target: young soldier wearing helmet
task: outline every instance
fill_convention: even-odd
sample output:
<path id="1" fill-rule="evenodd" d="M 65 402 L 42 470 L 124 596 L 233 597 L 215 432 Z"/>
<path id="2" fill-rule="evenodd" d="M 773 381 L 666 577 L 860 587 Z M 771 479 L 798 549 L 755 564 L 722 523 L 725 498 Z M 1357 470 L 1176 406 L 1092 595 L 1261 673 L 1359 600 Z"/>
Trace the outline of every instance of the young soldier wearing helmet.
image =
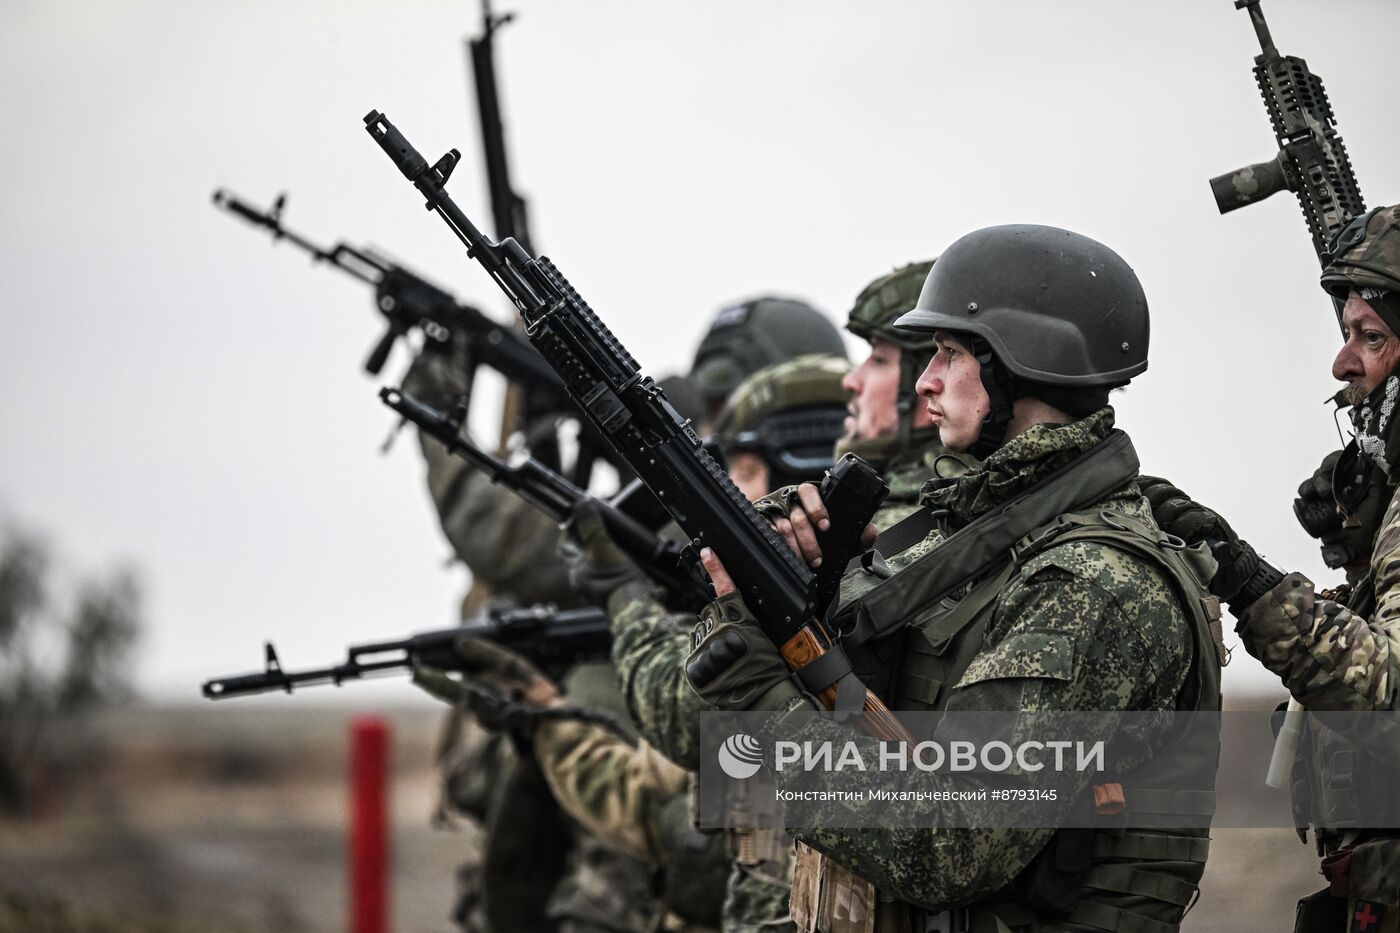
<path id="1" fill-rule="evenodd" d="M 853 611 L 863 624 L 843 635 L 842 648 L 858 671 L 865 647 L 892 642 L 898 650 L 885 653 L 879 691 L 894 710 L 1158 711 L 1219 709 L 1219 621 L 1204 587 L 1215 565 L 1203 548 L 1182 551 L 1163 538 L 1137 485 L 1138 463 L 1126 435 L 1116 429 L 1106 395 L 1147 368 L 1148 308 L 1135 274 L 1111 249 L 1067 230 L 1025 225 L 981 229 L 955 242 L 934 265 L 916 307 L 897 325 L 933 336 L 938 350 L 916 384 L 946 446 L 986 458 L 966 475 L 929 482 L 923 496 L 931 532 L 882 574 L 862 567 L 847 575 L 839 621 Z M 1066 922 L 1082 929 L 1171 931 L 1177 927 L 1204 868 L 1217 746 L 1192 735 L 1170 733 L 1120 763 L 1128 807 L 1138 817 L 1159 807 L 1196 828 L 1081 832 L 1064 829 L 793 829 L 802 843 L 794 885 L 793 916 L 800 930 L 830 931 L 1002 929 Z M 720 596 L 703 614 L 694 659 L 734 632 L 746 647 L 744 683 L 726 682 L 726 672 L 694 687 L 720 709 L 774 709 L 783 739 L 821 741 L 833 725 L 793 714 L 814 708 L 735 591 L 718 554 L 702 555 Z M 820 556 L 811 529 L 827 518 L 815 487 L 805 486 L 790 500 L 794 541 L 805 558 Z M 1172 809 L 1173 796 L 1138 774 L 1134 760 L 1170 761 L 1172 787 L 1193 787 L 1191 814 Z M 995 557 L 960 570 L 958 557 L 979 550 Z M 1075 789 L 1087 798 L 1089 776 Z"/>

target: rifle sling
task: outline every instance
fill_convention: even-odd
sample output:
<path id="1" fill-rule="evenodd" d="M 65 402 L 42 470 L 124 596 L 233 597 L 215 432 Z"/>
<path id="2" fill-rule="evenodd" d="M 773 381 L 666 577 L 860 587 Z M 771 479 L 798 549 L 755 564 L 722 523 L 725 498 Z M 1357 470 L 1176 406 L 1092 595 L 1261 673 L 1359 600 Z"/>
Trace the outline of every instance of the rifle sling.
<path id="1" fill-rule="evenodd" d="M 1082 509 L 1100 501 L 1137 479 L 1140 464 L 1128 434 L 1114 429 L 1108 437 L 1041 482 L 945 538 L 899 574 L 881 582 L 853 602 L 840 608 L 837 625 L 844 639 L 855 646 L 885 634 L 910 617 L 910 610 L 930 604 L 985 574 L 1009 558 L 1012 547 L 1027 534 L 1066 513 Z M 914 543 L 903 543 L 919 526 L 903 529 L 913 516 L 895 525 L 881 543 L 892 543 L 906 549 Z M 930 525 L 934 515 L 925 508 L 914 516 L 927 515 Z M 907 573 L 917 565 L 918 573 Z"/>

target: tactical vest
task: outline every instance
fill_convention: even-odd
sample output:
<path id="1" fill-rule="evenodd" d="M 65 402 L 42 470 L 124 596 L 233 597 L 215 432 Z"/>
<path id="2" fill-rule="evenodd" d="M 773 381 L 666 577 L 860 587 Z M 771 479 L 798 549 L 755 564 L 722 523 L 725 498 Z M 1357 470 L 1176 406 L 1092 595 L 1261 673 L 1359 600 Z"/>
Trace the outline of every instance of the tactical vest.
<path id="1" fill-rule="evenodd" d="M 1366 750 L 1366 741 L 1378 741 L 1379 735 L 1369 735 L 1361 742 L 1354 741 L 1309 716 L 1305 717 L 1298 755 L 1294 764 L 1291 788 L 1295 821 L 1301 826 L 1313 826 L 1320 855 L 1368 838 L 1400 836 L 1400 801 L 1393 789 L 1400 784 L 1400 770 Z M 1367 619 L 1375 612 L 1375 600 L 1368 576 L 1346 602 L 1348 609 Z M 1376 806 L 1386 807 L 1374 822 L 1391 829 L 1368 829 L 1361 813 L 1375 814 Z M 1394 726 L 1394 713 L 1378 714 L 1376 726 Z"/>
<path id="2" fill-rule="evenodd" d="M 794 881 L 793 914 L 799 930 L 826 933 L 944 930 L 994 931 L 1064 918 L 1087 927 L 1119 933 L 1173 933 L 1197 891 L 1209 846 L 1208 829 L 1172 829 L 1172 818 L 1187 814 L 1199 825 L 1214 812 L 1214 784 L 1219 743 L 1196 730 L 1171 735 L 1153 757 L 1153 774 L 1163 787 L 1135 785 L 1132 774 L 1121 776 L 1134 830 L 1061 829 L 1008 890 L 968 909 L 934 912 L 877 894 L 873 886 L 800 844 Z M 1065 514 L 1019 539 L 1001 564 L 970 585 L 932 593 L 920 586 L 918 564 L 872 588 L 851 611 L 865 633 L 893 633 L 908 620 L 904 633 L 887 636 L 901 644 L 904 662 L 889 689 L 892 709 L 944 710 L 949 694 L 980 649 L 997 597 L 1026 560 L 1054 546 L 1084 541 L 1107 544 L 1144 561 L 1170 581 L 1189 620 L 1193 641 L 1193 664 L 1176 703 L 1180 711 L 1220 711 L 1220 666 L 1225 662 L 1218 603 L 1205 589 L 1215 564 L 1203 549 L 1187 549 L 1154 527 L 1125 515 L 1097 509 Z"/>

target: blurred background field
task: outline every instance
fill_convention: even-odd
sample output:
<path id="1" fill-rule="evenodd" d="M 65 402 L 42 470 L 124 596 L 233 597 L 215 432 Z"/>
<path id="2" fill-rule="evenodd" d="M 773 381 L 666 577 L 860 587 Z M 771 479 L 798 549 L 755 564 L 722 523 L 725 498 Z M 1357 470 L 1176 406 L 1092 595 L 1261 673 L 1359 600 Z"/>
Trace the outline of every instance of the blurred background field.
<path id="1" fill-rule="evenodd" d="M 346 822 L 349 804 L 346 771 L 348 729 L 356 708 L 316 704 L 301 696 L 248 703 L 137 706 L 103 713 L 92 722 L 87 758 L 50 777 L 37 796 L 33 816 L 0 820 L 0 888 L 9 902 L 0 912 L 0 931 L 61 930 L 106 931 L 339 931 L 347 928 Z M 450 831 L 429 828 L 437 791 L 432 756 L 440 716 L 433 707 L 397 704 L 383 713 L 393 730 L 391 810 L 393 864 L 391 886 L 392 930 L 449 931 L 454 869 L 476 855 L 478 838 L 470 826 Z M 1313 855 L 1288 829 L 1217 829 L 1201 897 L 1183 928 L 1198 933 L 1290 930 L 1295 898 L 1319 887 Z M 1228 743 L 1220 781 L 1234 780 L 1242 766 L 1257 769 L 1257 748 Z M 57 926 L 35 925 L 35 905 L 63 918 Z M 20 921 L 16 901 L 26 902 L 30 915 Z"/>

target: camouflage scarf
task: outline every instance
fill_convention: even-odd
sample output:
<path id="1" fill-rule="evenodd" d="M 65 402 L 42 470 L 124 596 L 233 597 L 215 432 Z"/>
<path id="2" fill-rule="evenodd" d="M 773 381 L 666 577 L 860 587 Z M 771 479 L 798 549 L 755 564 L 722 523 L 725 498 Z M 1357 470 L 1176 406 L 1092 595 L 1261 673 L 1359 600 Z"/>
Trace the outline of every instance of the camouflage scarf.
<path id="1" fill-rule="evenodd" d="M 1037 424 L 996 450 L 977 468 L 960 477 L 930 480 L 923 486 L 921 503 L 935 510 L 945 510 L 952 516 L 957 527 L 964 525 L 1063 468 L 1086 450 L 1107 437 L 1114 424 L 1114 412 L 1110 405 L 1084 418 L 1068 424 Z"/>

